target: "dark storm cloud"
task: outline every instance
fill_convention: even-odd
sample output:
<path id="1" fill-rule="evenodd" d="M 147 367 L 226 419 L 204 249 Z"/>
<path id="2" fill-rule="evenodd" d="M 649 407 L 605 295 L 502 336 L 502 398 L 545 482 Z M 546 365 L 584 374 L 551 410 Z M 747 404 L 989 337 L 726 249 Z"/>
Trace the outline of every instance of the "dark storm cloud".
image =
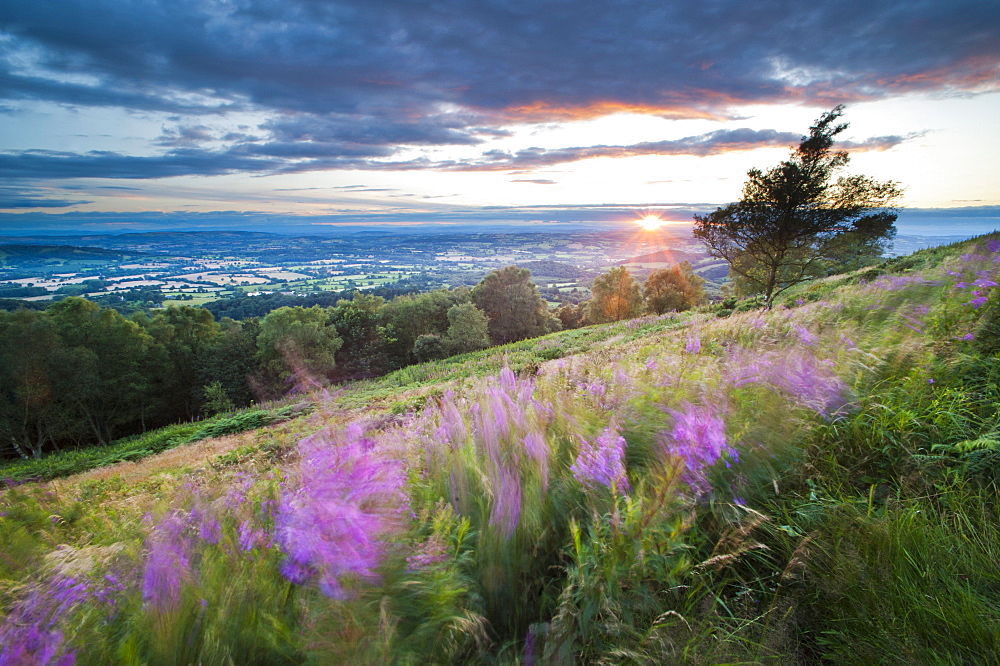
<path id="1" fill-rule="evenodd" d="M 381 168 L 399 146 L 477 145 L 490 136 L 505 135 L 504 124 L 514 121 L 549 122 L 632 110 L 669 117 L 728 117 L 736 104 L 801 102 L 823 107 L 912 91 L 972 92 L 997 89 L 1000 56 L 1000 3 L 968 0 L 851 0 L 835 3 L 804 3 L 799 0 L 684 0 L 629 0 L 613 3 L 595 0 L 442 0 L 432 3 L 379 0 L 232 0 L 224 3 L 201 0 L 36 0 L 0 3 L 0 107 L 25 100 L 177 113 L 177 128 L 165 130 L 158 144 L 173 150 L 161 157 L 24 153 L 0 157 L 0 171 L 9 176 L 42 177 L 41 165 L 53 165 L 64 175 L 76 166 L 107 169 L 87 176 L 128 177 L 303 170 L 361 163 L 363 168 Z M 714 154 L 718 143 L 706 138 L 704 146 L 674 146 L 675 141 L 492 155 L 454 168 L 530 167 L 592 157 L 649 154 Z M 197 148 L 214 138 L 202 118 L 229 110 L 253 111 L 271 116 L 261 127 L 217 137 L 230 147 L 213 151 Z M 448 168 L 433 162 L 412 161 L 400 168 Z"/>
<path id="2" fill-rule="evenodd" d="M 82 104 L 135 105 L 165 103 L 158 90 L 184 91 L 237 105 L 315 114 L 338 113 L 411 120 L 445 102 L 480 111 L 531 115 L 603 106 L 648 107 L 683 115 L 722 114 L 731 103 L 813 99 L 824 103 L 835 89 L 849 98 L 879 97 L 889 90 L 995 85 L 1000 43 L 1000 4 L 980 1 L 880 0 L 806 4 L 798 0 L 744 0 L 629 1 L 447 0 L 431 3 L 374 0 L 236 0 L 227 3 L 196 0 L 34 0 L 0 5 L 0 23 L 12 41 L 4 45 L 8 72 L 2 82 L 7 96 L 29 96 Z M 40 78 L 45 70 L 90 75 L 97 82 L 87 85 Z"/>

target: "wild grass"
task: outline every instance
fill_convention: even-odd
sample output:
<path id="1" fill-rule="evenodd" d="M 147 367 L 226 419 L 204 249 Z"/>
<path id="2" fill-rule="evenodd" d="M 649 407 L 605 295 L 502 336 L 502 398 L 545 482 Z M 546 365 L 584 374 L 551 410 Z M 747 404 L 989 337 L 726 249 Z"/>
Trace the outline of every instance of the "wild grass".
<path id="1" fill-rule="evenodd" d="M 307 402 L 271 409 L 254 409 L 219 415 L 202 421 L 176 424 L 117 440 L 105 446 L 60 451 L 38 458 L 16 460 L 0 465 L 0 479 L 10 483 L 51 480 L 122 462 L 134 462 L 179 446 L 208 439 L 252 430 L 283 421 L 309 412 L 312 408 Z"/>
<path id="2" fill-rule="evenodd" d="M 771 313 L 752 305 L 648 319 L 568 332 L 403 370 L 323 398 L 315 413 L 197 467 L 160 471 L 137 481 L 118 476 L 79 482 L 25 483 L 0 493 L 1 663 L 644 663 L 989 663 L 1000 650 L 1000 518 L 996 479 L 1000 454 L 1000 360 L 988 335 L 996 324 L 1000 239 L 988 237 L 801 288 Z M 249 424 L 217 422 L 215 433 Z"/>

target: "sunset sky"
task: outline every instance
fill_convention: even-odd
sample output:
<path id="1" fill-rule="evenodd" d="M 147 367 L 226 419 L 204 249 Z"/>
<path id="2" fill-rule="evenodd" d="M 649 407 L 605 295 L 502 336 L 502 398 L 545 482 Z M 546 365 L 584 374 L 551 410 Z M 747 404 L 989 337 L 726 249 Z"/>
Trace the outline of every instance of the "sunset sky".
<path id="1" fill-rule="evenodd" d="M 783 159 L 821 112 L 843 102 L 850 127 L 842 136 L 853 157 L 849 170 L 901 182 L 912 219 L 972 219 L 992 229 L 1000 212 L 1000 3 L 932 0 L 805 2 L 801 0 L 559 0 L 347 0 L 0 0 L 0 232 L 67 229 L 177 228 L 303 224 L 324 228 L 345 224 L 570 222 L 632 219 L 651 213 L 678 220 L 738 198 L 748 167 L 767 167 Z"/>

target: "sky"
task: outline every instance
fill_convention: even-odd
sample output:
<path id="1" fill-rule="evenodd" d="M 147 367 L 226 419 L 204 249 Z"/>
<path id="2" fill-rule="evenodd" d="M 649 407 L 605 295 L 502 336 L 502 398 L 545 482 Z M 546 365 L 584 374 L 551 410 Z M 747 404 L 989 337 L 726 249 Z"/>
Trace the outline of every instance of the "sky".
<path id="1" fill-rule="evenodd" d="M 830 3 L 787 0 L 63 0 L 0 0 L 0 232 L 246 227 L 331 229 L 364 223 L 389 229 L 416 224 L 562 224 L 633 220 L 652 214 L 677 223 L 738 198 L 748 169 L 776 165 L 824 111 L 843 103 L 848 128 L 840 145 L 853 156 L 848 171 L 899 182 L 905 189 L 900 220 L 939 234 L 962 225 L 1000 227 L 1000 7 L 996 0 L 844 0 Z"/>

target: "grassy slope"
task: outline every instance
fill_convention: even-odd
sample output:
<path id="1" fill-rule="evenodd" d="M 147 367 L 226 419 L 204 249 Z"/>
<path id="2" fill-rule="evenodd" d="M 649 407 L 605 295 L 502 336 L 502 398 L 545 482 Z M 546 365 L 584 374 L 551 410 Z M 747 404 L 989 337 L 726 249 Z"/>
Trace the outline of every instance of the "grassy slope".
<path id="1" fill-rule="evenodd" d="M 1000 438 L 997 288 L 983 287 L 989 302 L 974 308 L 971 281 L 997 275 L 992 255 L 968 256 L 973 243 L 894 261 L 898 276 L 847 276 L 803 286 L 786 298 L 789 309 L 659 317 L 573 331 L 407 369 L 315 399 L 320 408 L 312 414 L 225 441 L 222 451 L 180 447 L 166 455 L 56 481 L 10 488 L 0 498 L 0 591 L 6 616 L 0 637 L 36 656 L 48 645 L 57 654 L 74 650 L 81 663 L 291 662 L 515 662 L 594 662 L 973 663 L 1000 651 L 1000 539 L 996 491 Z M 288 551 L 320 539 L 300 555 L 309 566 L 366 555 L 318 506 L 354 506 L 378 547 L 377 570 L 338 564 L 289 582 L 278 573 Z M 627 477 L 606 488 L 581 454 L 614 469 L 614 442 L 624 437 Z M 178 581 L 164 580 L 158 557 L 180 572 Z M 319 445 L 295 444 L 327 427 Z M 389 489 L 398 472 L 406 502 Z M 42 627 L 30 643 L 24 627 Z M 698 454 L 716 448 L 718 462 Z M 275 516 L 274 501 L 291 499 Z"/>

